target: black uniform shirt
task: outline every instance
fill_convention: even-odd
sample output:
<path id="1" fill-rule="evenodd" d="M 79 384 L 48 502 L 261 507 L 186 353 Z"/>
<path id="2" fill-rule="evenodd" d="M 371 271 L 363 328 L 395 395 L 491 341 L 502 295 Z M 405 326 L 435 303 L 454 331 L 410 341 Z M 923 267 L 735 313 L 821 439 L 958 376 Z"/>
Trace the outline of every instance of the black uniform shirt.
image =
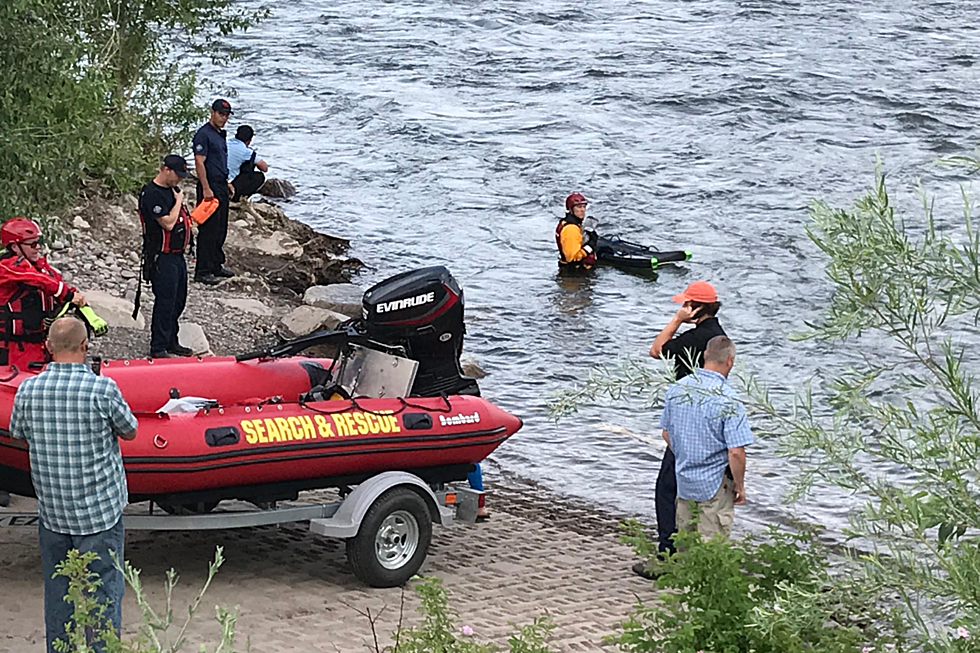
<path id="1" fill-rule="evenodd" d="M 197 130 L 193 140 L 193 151 L 195 156 L 202 155 L 206 157 L 204 165 L 208 182 L 213 187 L 226 185 L 228 174 L 226 130 L 218 130 L 209 122 Z"/>
<path id="2" fill-rule="evenodd" d="M 661 354 L 664 358 L 673 358 L 675 363 L 676 376 L 678 380 L 691 373 L 690 362 L 693 358 L 697 367 L 703 367 L 703 354 L 709 341 L 713 338 L 720 335 L 726 335 L 719 322 L 717 317 L 710 317 L 703 320 L 692 329 L 674 337 L 662 347 Z"/>
<path id="3" fill-rule="evenodd" d="M 182 220 L 178 220 L 171 232 L 167 233 L 159 223 L 159 219 L 168 215 L 175 205 L 176 201 L 173 189 L 159 186 L 151 180 L 141 189 L 139 201 L 139 210 L 144 226 L 144 245 L 146 253 L 159 253 L 163 251 L 174 249 L 179 252 L 183 247 L 185 235 L 185 227 Z"/>

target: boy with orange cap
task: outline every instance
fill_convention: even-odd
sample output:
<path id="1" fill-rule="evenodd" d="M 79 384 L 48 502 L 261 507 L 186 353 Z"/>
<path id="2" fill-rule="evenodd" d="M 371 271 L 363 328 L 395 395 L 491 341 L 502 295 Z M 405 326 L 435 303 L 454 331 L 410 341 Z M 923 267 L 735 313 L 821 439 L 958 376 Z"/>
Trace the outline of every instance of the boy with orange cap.
<path id="1" fill-rule="evenodd" d="M 681 379 L 698 367 L 703 367 L 703 355 L 709 341 L 716 336 L 726 335 L 716 316 L 721 305 L 714 287 L 708 282 L 699 280 L 692 283 L 681 293 L 673 297 L 673 301 L 682 304 L 676 313 L 656 337 L 650 349 L 651 357 L 674 359 L 676 379 Z M 676 501 L 677 493 L 674 455 L 668 444 L 657 479 L 655 496 L 658 532 L 658 543 L 661 554 L 675 551 L 671 537 L 676 531 Z M 646 570 L 644 561 L 633 565 L 633 571 L 644 578 L 651 578 L 655 576 Z M 693 324 L 694 328 L 675 336 L 682 324 Z"/>

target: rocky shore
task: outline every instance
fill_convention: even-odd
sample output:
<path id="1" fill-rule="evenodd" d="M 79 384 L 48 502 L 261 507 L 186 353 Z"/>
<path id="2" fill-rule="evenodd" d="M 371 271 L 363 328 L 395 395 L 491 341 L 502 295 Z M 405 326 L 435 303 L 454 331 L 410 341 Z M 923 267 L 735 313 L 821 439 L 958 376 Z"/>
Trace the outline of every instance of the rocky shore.
<path id="1" fill-rule="evenodd" d="M 227 265 L 239 273 L 215 287 L 189 282 L 187 304 L 181 320 L 180 341 L 199 354 L 230 355 L 332 325 L 360 313 L 361 288 L 349 283 L 352 275 L 363 266 L 359 260 L 347 256 L 348 240 L 320 233 L 289 217 L 275 204 L 264 198 L 232 203 L 226 247 Z M 75 207 L 61 222 L 64 231 L 47 237 L 49 261 L 86 295 L 95 310 L 110 324 L 109 334 L 94 340 L 91 354 L 105 358 L 134 358 L 148 355 L 153 296 L 148 283 L 143 284 L 140 314 L 131 318 L 139 280 L 141 235 L 136 196 L 127 195 L 112 199 L 94 197 Z M 184 188 L 188 203 L 193 203 L 194 187 Z M 188 254 L 188 269 L 193 277 L 193 253 Z"/>

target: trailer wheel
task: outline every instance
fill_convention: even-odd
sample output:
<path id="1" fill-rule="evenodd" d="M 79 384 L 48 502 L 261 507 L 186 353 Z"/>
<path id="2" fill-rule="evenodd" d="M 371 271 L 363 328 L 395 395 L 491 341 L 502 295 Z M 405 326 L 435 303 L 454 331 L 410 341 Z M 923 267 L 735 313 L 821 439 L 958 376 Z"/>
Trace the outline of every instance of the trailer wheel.
<path id="1" fill-rule="evenodd" d="M 432 515 L 426 502 L 418 493 L 403 487 L 395 487 L 382 494 L 365 513 L 356 536 L 346 541 L 347 556 L 355 575 L 370 586 L 384 588 L 402 585 L 416 573 L 424 560 L 431 540 L 432 526 Z"/>

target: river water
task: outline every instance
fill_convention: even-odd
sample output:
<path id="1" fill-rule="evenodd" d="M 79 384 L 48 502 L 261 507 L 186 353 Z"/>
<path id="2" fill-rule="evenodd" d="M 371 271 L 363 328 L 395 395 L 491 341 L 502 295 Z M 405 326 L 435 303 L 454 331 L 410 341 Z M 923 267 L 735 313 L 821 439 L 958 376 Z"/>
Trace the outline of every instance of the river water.
<path id="1" fill-rule="evenodd" d="M 589 406 L 555 425 L 545 407 L 552 393 L 586 377 L 591 365 L 631 354 L 642 357 L 675 308 L 669 298 L 694 279 L 709 279 L 722 295 L 722 322 L 739 347 L 740 363 L 784 393 L 877 347 L 872 340 L 849 346 L 788 343 L 786 335 L 816 316 L 830 295 L 819 253 L 804 235 L 807 201 L 817 197 L 845 206 L 872 183 L 875 151 L 883 156 L 897 201 L 914 209 L 911 185 L 917 175 L 941 190 L 939 205 L 956 217 L 956 184 L 930 163 L 939 156 L 971 151 L 977 142 L 980 1 L 901 0 L 866 5 L 838 0 L 669 1 L 429 0 L 295 1 L 274 5 L 271 19 L 229 41 L 245 50 L 244 59 L 220 69 L 204 63 L 203 72 L 236 107 L 230 128 L 244 122 L 256 127 L 255 145 L 276 176 L 292 180 L 301 192 L 284 207 L 291 216 L 353 241 L 352 252 L 373 267 L 358 280 L 366 284 L 417 266 L 445 264 L 465 288 L 469 349 L 491 374 L 481 383 L 486 397 L 524 418 L 526 427 L 494 454 L 496 463 L 566 493 L 652 518 L 653 488 L 662 447 L 657 444 L 656 414 L 625 402 Z M 558 279 L 553 231 L 566 193 L 585 192 L 602 229 L 666 249 L 691 248 L 695 259 L 652 280 L 605 268 L 578 285 Z M 774 455 L 774 443 L 762 440 L 749 450 L 748 505 L 737 517 L 752 526 L 799 515 L 840 530 L 845 518 L 838 496 L 820 492 L 803 505 L 785 507 L 779 499 L 793 470 Z"/>

